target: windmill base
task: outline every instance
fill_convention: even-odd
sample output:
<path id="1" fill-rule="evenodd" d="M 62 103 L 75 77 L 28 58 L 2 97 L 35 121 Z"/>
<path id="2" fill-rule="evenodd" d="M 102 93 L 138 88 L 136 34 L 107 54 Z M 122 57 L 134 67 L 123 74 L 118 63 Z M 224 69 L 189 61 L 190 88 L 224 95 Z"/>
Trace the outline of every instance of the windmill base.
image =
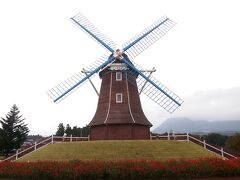
<path id="1" fill-rule="evenodd" d="M 148 126 L 132 124 L 103 124 L 105 125 L 91 126 L 90 129 L 90 140 L 143 140 L 150 139 L 150 127 Z"/>

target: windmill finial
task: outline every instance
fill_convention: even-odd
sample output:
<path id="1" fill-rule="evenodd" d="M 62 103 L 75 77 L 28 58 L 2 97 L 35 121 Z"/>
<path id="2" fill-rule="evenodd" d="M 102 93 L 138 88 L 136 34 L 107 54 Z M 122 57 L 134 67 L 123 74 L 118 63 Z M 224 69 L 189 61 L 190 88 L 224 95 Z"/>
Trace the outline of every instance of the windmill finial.
<path id="1" fill-rule="evenodd" d="M 123 55 L 124 51 L 119 49 L 117 49 L 113 54 L 113 56 L 117 59 L 122 59 L 123 57 Z"/>

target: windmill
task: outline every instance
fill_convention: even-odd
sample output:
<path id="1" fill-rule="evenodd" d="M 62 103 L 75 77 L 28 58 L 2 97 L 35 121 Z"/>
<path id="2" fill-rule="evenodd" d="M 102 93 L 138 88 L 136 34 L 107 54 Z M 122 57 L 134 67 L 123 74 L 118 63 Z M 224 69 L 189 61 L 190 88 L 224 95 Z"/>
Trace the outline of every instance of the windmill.
<path id="1" fill-rule="evenodd" d="M 91 140 L 110 139 L 149 139 L 150 135 L 150 128 L 152 125 L 145 116 L 141 106 L 139 95 L 143 93 L 167 111 L 171 113 L 175 111 L 183 102 L 183 100 L 152 76 L 152 72 L 156 69 L 149 70 L 145 70 L 131 60 L 138 55 L 154 43 L 170 30 L 175 24 L 173 21 L 166 17 L 162 17 L 152 25 L 136 36 L 124 44 L 122 50 L 116 49 L 116 44 L 103 34 L 85 17 L 81 14 L 77 14 L 77 15 L 69 19 L 77 26 L 110 52 L 110 55 L 104 55 L 94 62 L 88 67 L 59 84 L 47 92 L 54 102 L 59 102 L 77 89 L 88 80 L 92 83 L 90 78 L 91 78 L 98 73 L 102 81 L 100 91 L 100 93 L 97 92 L 95 86 L 92 84 L 99 96 L 98 104 L 96 112 L 92 120 L 89 124 Z"/>

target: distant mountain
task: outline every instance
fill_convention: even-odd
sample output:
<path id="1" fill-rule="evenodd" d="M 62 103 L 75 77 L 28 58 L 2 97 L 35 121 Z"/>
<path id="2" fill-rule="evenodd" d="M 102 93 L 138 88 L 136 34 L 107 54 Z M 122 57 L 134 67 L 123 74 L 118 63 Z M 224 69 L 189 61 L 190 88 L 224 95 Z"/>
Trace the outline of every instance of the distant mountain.
<path id="1" fill-rule="evenodd" d="M 239 131 L 240 133 L 240 120 L 236 120 L 216 121 L 206 121 L 204 120 L 194 121 L 190 119 L 186 118 L 169 118 L 160 125 L 160 126 L 153 130 L 153 132 L 157 133 L 161 133 L 168 132 L 172 130 L 175 132 L 183 133 L 190 132 L 188 133 L 201 132 L 206 132 L 204 133 L 213 132 L 221 132 L 232 131 L 230 132 Z"/>

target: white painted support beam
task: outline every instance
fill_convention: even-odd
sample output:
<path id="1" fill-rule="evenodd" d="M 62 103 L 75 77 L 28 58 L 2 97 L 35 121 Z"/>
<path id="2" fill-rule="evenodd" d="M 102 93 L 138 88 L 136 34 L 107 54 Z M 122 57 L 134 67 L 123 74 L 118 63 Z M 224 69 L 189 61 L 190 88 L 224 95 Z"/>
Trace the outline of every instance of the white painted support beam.
<path id="1" fill-rule="evenodd" d="M 150 72 L 150 73 L 147 78 L 149 78 L 150 77 L 152 73 L 156 71 L 156 70 L 153 66 L 152 70 L 141 70 L 141 72 Z M 141 94 L 146 85 L 148 81 L 146 80 L 139 93 L 139 96 Z"/>
<path id="2" fill-rule="evenodd" d="M 154 66 L 152 69 L 146 70 L 148 69 L 144 70 L 139 70 L 142 72 L 150 72 L 151 73 L 156 72 L 156 70 Z"/>
<path id="3" fill-rule="evenodd" d="M 92 86 L 97 95 L 99 96 L 99 92 L 97 90 L 95 86 L 89 77 L 88 79 Z M 91 72 L 84 70 L 86 69 L 82 69 L 82 71 L 81 72 L 85 74 L 87 77 L 88 73 L 89 73 Z"/>
<path id="4" fill-rule="evenodd" d="M 16 153 L 16 161 L 18 158 L 19 150 L 17 150 Z"/>

